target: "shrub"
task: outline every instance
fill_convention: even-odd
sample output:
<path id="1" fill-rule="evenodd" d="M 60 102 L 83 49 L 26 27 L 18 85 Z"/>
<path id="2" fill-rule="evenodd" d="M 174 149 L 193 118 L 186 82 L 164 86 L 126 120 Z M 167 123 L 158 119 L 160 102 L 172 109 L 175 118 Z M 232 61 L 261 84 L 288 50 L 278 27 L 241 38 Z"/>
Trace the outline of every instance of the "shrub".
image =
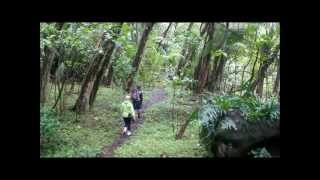
<path id="1" fill-rule="evenodd" d="M 44 142 L 48 142 L 52 140 L 54 137 L 59 126 L 59 124 L 56 113 L 48 107 L 45 106 L 41 108 L 40 113 L 40 141 Z"/>

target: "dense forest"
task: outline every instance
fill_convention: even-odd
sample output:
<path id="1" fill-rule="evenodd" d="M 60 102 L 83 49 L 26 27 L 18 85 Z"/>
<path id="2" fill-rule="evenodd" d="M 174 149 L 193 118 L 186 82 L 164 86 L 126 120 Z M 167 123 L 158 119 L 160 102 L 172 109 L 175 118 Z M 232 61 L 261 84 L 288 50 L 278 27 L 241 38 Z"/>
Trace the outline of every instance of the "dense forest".
<path id="1" fill-rule="evenodd" d="M 280 157 L 280 23 L 274 23 L 197 22 L 141 23 L 124 22 L 113 23 L 40 23 L 40 157 L 212 157 Z M 122 131 L 124 124 L 122 117 L 122 107 L 127 95 L 138 86 L 143 94 L 142 117 L 132 121 L 132 135 L 125 135 Z"/>

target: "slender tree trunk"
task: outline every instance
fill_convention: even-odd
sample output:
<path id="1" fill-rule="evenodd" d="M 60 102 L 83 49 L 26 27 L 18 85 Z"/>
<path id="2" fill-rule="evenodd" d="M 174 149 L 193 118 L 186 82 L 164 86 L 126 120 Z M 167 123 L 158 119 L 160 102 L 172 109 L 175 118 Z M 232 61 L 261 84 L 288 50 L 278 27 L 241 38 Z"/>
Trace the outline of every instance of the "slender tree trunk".
<path id="1" fill-rule="evenodd" d="M 252 59 L 253 55 L 253 51 L 250 55 L 250 57 L 247 64 L 245 65 L 241 76 L 241 84 L 243 84 L 244 72 L 245 72 L 247 67 L 250 63 Z M 256 31 L 254 40 L 253 44 L 255 44 L 257 39 L 257 35 L 258 31 Z M 257 53 L 256 58 L 258 55 L 258 50 Z M 251 47 L 253 48 L 252 45 Z"/>
<path id="2" fill-rule="evenodd" d="M 82 84 L 80 94 L 73 108 L 76 112 L 81 113 L 85 112 L 89 110 L 89 104 L 91 92 L 93 88 L 96 78 L 103 63 L 103 61 L 108 52 L 103 52 L 105 53 L 99 53 L 95 55 L 90 65 L 86 74 L 86 76 Z M 113 44 L 108 41 L 104 43 L 109 46 L 102 46 L 104 50 L 109 49 L 111 45 Z"/>
<path id="3" fill-rule="evenodd" d="M 81 87 L 80 95 L 79 96 L 73 109 L 77 112 L 80 113 L 85 112 L 89 110 L 89 102 L 90 96 L 93 86 L 96 76 L 98 72 L 99 67 L 101 66 L 102 60 L 103 55 L 99 54 L 97 55 L 96 55 L 92 62 L 92 63 L 90 66 L 86 76 Z"/>
<path id="4" fill-rule="evenodd" d="M 40 73 L 40 103 L 42 104 L 46 102 L 47 96 L 47 85 L 50 79 L 50 73 L 52 68 L 53 62 L 56 57 L 57 53 L 57 50 L 54 48 L 45 47 L 44 49 L 46 57 L 43 60 L 42 67 Z M 55 26 L 58 31 L 62 30 L 64 23 L 56 23 L 56 25 Z"/>
<path id="5" fill-rule="evenodd" d="M 113 61 L 108 70 L 108 73 L 106 79 L 106 86 L 110 87 L 113 77 L 113 63 L 114 65 Z"/>
<path id="6" fill-rule="evenodd" d="M 108 86 L 108 88 L 111 84 L 113 77 L 113 71 L 114 71 L 113 67 L 115 63 L 119 58 L 122 50 L 120 49 L 122 48 L 117 48 L 116 53 L 115 51 L 115 55 L 110 65 L 109 64 L 108 72 L 106 78 L 106 86 Z"/>
<path id="7" fill-rule="evenodd" d="M 110 39 L 107 40 L 107 41 L 102 44 L 104 50 L 105 56 L 104 56 L 102 61 L 103 61 L 102 65 L 99 67 L 98 72 L 95 79 L 92 90 L 90 95 L 89 104 L 89 105 L 91 108 L 96 98 L 96 95 L 102 80 L 105 74 L 106 70 L 108 66 L 113 53 L 115 47 L 115 43 Z M 114 32 L 113 37 L 114 38 L 118 38 L 121 32 L 121 28 L 123 23 L 120 23 L 112 27 L 112 31 Z"/>
<path id="8" fill-rule="evenodd" d="M 224 68 L 227 60 L 224 56 L 220 56 L 220 57 L 216 62 L 214 67 L 211 72 L 211 79 L 208 83 L 208 87 L 209 91 L 220 91 L 221 87 L 222 77 L 224 72 Z M 221 45 L 218 45 L 217 49 L 223 48 L 224 50 L 228 35 L 229 23 L 227 23 L 226 28 L 223 39 L 220 44 Z"/>
<path id="9" fill-rule="evenodd" d="M 42 70 L 40 74 L 40 103 L 42 104 L 46 102 L 47 96 L 47 92 L 48 90 L 47 85 L 50 79 L 50 73 L 54 58 L 55 58 L 57 52 L 56 51 L 54 48 L 51 48 L 45 47 L 45 52 L 46 56 L 44 59 Z"/>
<path id="10" fill-rule="evenodd" d="M 277 94 L 278 88 L 279 90 L 280 78 L 280 59 L 277 63 L 277 73 L 274 85 L 273 92 L 275 94 Z"/>
<path id="11" fill-rule="evenodd" d="M 184 43 L 184 44 L 181 54 L 183 56 L 180 60 L 176 71 L 178 76 L 180 77 L 181 75 L 181 71 L 185 65 L 187 61 L 186 53 L 189 46 L 189 44 L 187 40 L 187 38 Z M 193 25 L 193 23 L 190 23 L 188 27 L 187 32 L 190 32 Z M 190 47 L 189 50 L 190 52 Z"/>
<path id="12" fill-rule="evenodd" d="M 259 54 L 259 49 L 257 49 L 256 58 L 252 68 L 251 76 L 249 80 L 250 85 L 251 83 L 250 88 L 251 89 L 249 90 L 254 91 L 255 87 L 256 87 L 257 83 L 256 81 L 252 82 L 254 78 L 255 74 L 254 71 L 255 73 L 255 67 L 258 60 Z"/>
<path id="13" fill-rule="evenodd" d="M 172 24 L 173 23 L 169 23 L 168 27 L 167 28 L 164 32 L 162 36 L 162 40 L 158 43 L 158 47 L 159 49 L 162 45 L 163 40 L 165 39 L 170 28 Z"/>
<path id="14" fill-rule="evenodd" d="M 115 43 L 113 41 L 109 40 L 106 43 L 106 49 L 105 54 L 102 65 L 101 66 L 98 73 L 93 85 L 93 88 L 90 95 L 89 106 L 92 107 L 93 103 L 95 100 L 96 96 L 99 86 L 107 68 L 112 54 L 115 46 Z"/>
<path id="15" fill-rule="evenodd" d="M 266 75 L 265 79 L 266 77 L 265 90 L 265 99 L 269 98 L 268 97 L 268 75 Z"/>
<path id="16" fill-rule="evenodd" d="M 176 139 L 181 139 L 187 127 L 191 121 L 192 120 L 186 120 L 184 124 L 183 123 L 179 131 L 176 136 Z"/>
<path id="17" fill-rule="evenodd" d="M 178 23 L 175 23 L 174 32 L 173 33 L 175 37 L 177 34 L 176 35 L 177 31 Z"/>
<path id="18" fill-rule="evenodd" d="M 278 46 L 274 52 L 273 52 L 271 56 L 270 56 L 264 61 L 262 63 L 259 70 L 257 78 L 257 88 L 256 93 L 261 97 L 262 97 L 263 89 L 263 84 L 265 76 L 269 66 L 273 63 L 275 59 L 279 49 L 279 44 Z"/>
<path id="19" fill-rule="evenodd" d="M 133 79 L 137 72 L 140 64 L 145 47 L 148 37 L 148 36 L 150 33 L 154 24 L 155 23 L 148 23 L 147 22 L 146 27 L 142 35 L 138 49 L 138 50 L 132 64 L 133 69 L 131 73 L 129 75 L 125 86 L 125 90 L 129 91 L 133 83 Z"/>

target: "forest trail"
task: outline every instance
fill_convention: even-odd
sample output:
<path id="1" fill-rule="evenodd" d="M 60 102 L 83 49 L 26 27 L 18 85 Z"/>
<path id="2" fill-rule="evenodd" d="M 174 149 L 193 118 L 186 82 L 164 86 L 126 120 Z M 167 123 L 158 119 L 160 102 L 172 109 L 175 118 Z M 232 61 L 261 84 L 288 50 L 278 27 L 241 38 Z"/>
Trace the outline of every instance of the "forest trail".
<path id="1" fill-rule="evenodd" d="M 113 155 L 114 150 L 121 146 L 121 145 L 130 137 L 126 135 L 122 135 L 122 132 L 118 137 L 114 139 L 113 143 L 110 145 L 105 146 L 102 151 L 102 153 L 98 154 L 98 157 L 112 157 Z M 143 112 L 148 108 L 154 104 L 155 104 L 167 98 L 164 88 L 156 88 L 152 90 L 151 95 L 149 99 L 143 103 L 143 108 L 142 106 Z M 143 122 L 143 118 L 141 118 L 132 123 L 131 128 L 131 129 L 134 135 L 135 130 L 137 129 L 139 124 L 141 125 Z"/>

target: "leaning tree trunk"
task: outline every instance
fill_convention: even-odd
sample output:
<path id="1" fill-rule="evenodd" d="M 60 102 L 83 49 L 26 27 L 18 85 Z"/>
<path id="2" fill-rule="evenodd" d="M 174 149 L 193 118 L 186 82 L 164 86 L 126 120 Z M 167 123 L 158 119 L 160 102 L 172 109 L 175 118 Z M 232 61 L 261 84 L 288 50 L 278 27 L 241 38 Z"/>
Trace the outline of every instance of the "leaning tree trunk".
<path id="1" fill-rule="evenodd" d="M 120 47 L 118 48 L 117 49 L 115 53 L 115 55 L 110 65 L 109 64 L 108 72 L 106 77 L 106 81 L 105 82 L 107 87 L 108 85 L 108 88 L 111 84 L 113 77 L 113 71 L 114 71 L 113 67 L 115 63 L 119 58 L 121 53 L 121 49 Z"/>
<path id="2" fill-rule="evenodd" d="M 95 100 L 98 89 L 102 79 L 105 73 L 107 68 L 112 54 L 115 46 L 115 43 L 110 40 L 109 39 L 106 43 L 106 49 L 105 54 L 102 65 L 101 66 L 98 73 L 93 85 L 93 88 L 91 92 L 90 97 L 89 103 L 90 107 L 94 104 L 93 103 Z"/>
<path id="3" fill-rule="evenodd" d="M 127 81 L 126 80 L 125 90 L 128 91 L 132 86 L 134 77 L 136 74 L 138 70 L 140 62 L 141 62 L 142 57 L 145 47 L 148 37 L 148 36 L 150 33 L 154 24 L 155 23 L 147 23 L 144 31 L 141 38 L 139 45 L 138 50 L 132 64 L 133 69 L 129 75 Z"/>
<path id="4" fill-rule="evenodd" d="M 93 88 L 90 95 L 89 106 L 92 107 L 93 103 L 95 100 L 98 89 L 105 74 L 107 68 L 109 64 L 113 52 L 115 47 L 115 43 L 110 39 L 103 44 L 104 45 L 103 49 L 105 49 L 105 54 L 102 65 L 101 66 L 98 73 L 94 83 Z M 121 32 L 121 28 L 123 24 L 122 22 L 112 27 L 113 34 L 113 38 L 118 38 Z M 102 37 L 101 39 L 103 39 Z"/>
<path id="5" fill-rule="evenodd" d="M 172 24 L 173 23 L 169 23 L 169 24 L 166 30 L 164 31 L 162 39 L 158 44 L 158 50 L 162 45 L 162 43 L 164 39 L 165 39 L 170 28 Z"/>
<path id="6" fill-rule="evenodd" d="M 89 103 L 91 92 L 93 88 L 93 86 L 100 68 L 107 53 L 106 52 L 104 53 L 99 53 L 95 55 L 93 60 L 92 61 L 86 74 L 86 76 L 81 87 L 80 95 L 79 96 L 73 108 L 76 112 L 81 113 L 85 112 L 89 110 Z M 110 47 L 111 44 L 112 43 L 108 43 Z M 106 48 L 108 47 L 104 46 L 102 47 Z"/>

